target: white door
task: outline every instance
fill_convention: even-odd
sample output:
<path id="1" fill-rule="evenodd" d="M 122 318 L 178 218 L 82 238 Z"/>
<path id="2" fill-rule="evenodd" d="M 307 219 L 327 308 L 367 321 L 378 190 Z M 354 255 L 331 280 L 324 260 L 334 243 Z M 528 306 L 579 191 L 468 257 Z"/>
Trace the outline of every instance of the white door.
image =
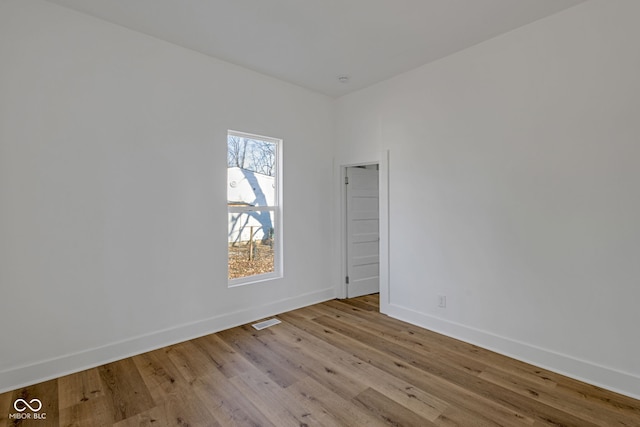
<path id="1" fill-rule="evenodd" d="M 377 165 L 365 167 L 346 167 L 346 196 L 347 266 L 347 294 L 348 298 L 379 292 L 379 189 Z"/>

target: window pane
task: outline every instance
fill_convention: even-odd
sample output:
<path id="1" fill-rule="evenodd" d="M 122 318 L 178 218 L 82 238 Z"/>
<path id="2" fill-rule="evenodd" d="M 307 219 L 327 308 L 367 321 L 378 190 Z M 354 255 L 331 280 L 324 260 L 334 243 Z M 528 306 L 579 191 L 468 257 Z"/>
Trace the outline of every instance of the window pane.
<path id="1" fill-rule="evenodd" d="M 275 268 L 274 244 L 275 230 L 275 211 L 264 211 L 228 213 L 228 231 L 229 259 L 228 278 L 233 279 L 274 272 Z"/>
<path id="2" fill-rule="evenodd" d="M 276 173 L 277 143 L 258 139 L 230 134 L 228 138 L 228 173 L 227 182 L 228 202 L 229 206 L 274 206 L 276 202 Z"/>

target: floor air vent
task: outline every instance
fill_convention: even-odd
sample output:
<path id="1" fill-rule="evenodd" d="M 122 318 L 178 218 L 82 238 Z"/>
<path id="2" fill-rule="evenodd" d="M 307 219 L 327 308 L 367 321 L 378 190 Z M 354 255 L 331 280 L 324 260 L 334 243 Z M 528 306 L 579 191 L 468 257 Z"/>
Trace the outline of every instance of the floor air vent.
<path id="1" fill-rule="evenodd" d="M 261 330 L 277 324 L 281 323 L 281 321 L 277 319 L 273 318 L 274 319 L 271 319 L 253 324 L 254 325 L 251 326 L 257 330 Z"/>

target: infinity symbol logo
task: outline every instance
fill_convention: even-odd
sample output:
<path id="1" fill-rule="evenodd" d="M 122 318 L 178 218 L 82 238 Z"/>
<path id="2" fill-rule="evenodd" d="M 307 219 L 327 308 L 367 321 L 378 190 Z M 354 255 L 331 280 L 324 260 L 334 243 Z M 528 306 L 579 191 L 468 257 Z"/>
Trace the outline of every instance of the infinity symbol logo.
<path id="1" fill-rule="evenodd" d="M 14 403 L 14 407 L 16 411 L 20 412 L 24 412 L 28 408 L 33 412 L 37 412 L 41 410 L 42 406 L 42 402 L 38 399 L 34 398 L 28 402 L 22 398 L 18 398 Z M 37 408 L 33 407 L 36 406 L 37 404 Z M 34 406 L 31 406 L 32 403 Z"/>

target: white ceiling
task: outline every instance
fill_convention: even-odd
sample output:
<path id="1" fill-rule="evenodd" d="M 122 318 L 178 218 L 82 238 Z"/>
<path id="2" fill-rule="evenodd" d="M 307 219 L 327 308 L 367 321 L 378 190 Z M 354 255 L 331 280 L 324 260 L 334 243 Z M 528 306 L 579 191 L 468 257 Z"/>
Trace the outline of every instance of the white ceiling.
<path id="1" fill-rule="evenodd" d="M 217 58 L 335 97 L 357 90 L 481 42 L 488 39 L 580 3 L 585 0 L 48 0 L 53 2 Z M 349 75 L 349 83 L 340 83 L 339 75 Z"/>

